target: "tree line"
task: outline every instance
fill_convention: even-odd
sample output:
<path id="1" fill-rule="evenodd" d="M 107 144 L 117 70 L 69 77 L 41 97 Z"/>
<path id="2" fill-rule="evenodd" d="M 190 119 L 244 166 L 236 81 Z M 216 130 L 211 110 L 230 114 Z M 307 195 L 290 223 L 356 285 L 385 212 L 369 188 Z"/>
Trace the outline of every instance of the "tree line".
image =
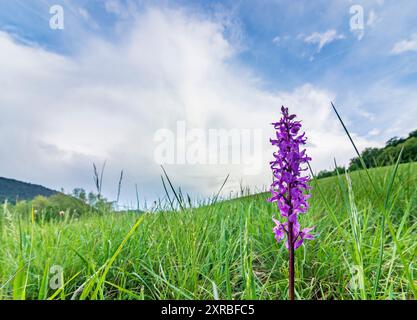
<path id="1" fill-rule="evenodd" d="M 400 163 L 404 163 L 417 161 L 417 130 L 414 130 L 405 138 L 394 137 L 388 140 L 383 148 L 372 148 L 374 147 L 365 148 L 361 153 L 361 157 L 367 168 L 380 167 L 394 164 L 399 156 L 401 149 L 403 150 Z M 337 174 L 337 172 L 343 172 L 347 169 L 344 167 L 336 167 L 333 171 L 323 170 L 317 174 L 317 178 L 323 178 L 333 176 Z M 355 157 L 350 160 L 347 170 L 350 171 L 354 171 L 363 169 L 361 161 L 359 157 Z"/>

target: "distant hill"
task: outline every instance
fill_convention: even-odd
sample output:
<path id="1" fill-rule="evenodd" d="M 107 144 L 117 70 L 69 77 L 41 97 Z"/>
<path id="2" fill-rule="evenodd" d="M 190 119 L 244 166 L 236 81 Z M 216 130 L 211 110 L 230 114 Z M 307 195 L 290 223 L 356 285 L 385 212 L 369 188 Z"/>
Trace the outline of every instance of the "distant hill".
<path id="1" fill-rule="evenodd" d="M 414 130 L 405 138 L 394 137 L 388 140 L 384 148 L 366 148 L 362 151 L 361 156 L 362 159 L 367 168 L 383 167 L 394 164 L 397 160 L 401 150 L 403 150 L 400 163 L 417 162 L 417 130 Z M 318 173 L 317 178 L 323 178 L 333 176 L 337 174 L 337 172 L 345 172 L 346 167 L 337 167 L 331 171 L 323 170 Z M 360 157 L 356 157 L 352 159 L 351 158 L 349 166 L 347 169 L 352 172 L 354 171 L 363 169 Z"/>
<path id="2" fill-rule="evenodd" d="M 18 200 L 30 200 L 34 198 L 39 195 L 47 197 L 51 196 L 58 193 L 58 192 L 39 185 L 18 181 L 17 180 L 0 177 L 0 203 L 2 203 L 7 199 L 9 202 L 14 203 Z"/>

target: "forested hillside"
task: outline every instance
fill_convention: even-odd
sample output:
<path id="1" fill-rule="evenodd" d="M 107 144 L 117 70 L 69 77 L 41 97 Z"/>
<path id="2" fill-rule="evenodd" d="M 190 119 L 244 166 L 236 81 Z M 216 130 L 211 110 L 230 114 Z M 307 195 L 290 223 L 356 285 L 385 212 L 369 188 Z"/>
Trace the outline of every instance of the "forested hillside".
<path id="1" fill-rule="evenodd" d="M 380 167 L 394 164 L 402 149 L 402 153 L 400 163 L 414 162 L 417 161 L 417 130 L 414 130 L 405 138 L 394 137 L 388 140 L 384 148 L 374 148 L 370 147 L 363 150 L 361 154 L 361 157 L 367 168 Z M 324 170 L 319 172 L 317 176 L 319 178 L 323 178 L 335 175 L 337 171 L 342 172 L 346 171 L 344 167 L 338 167 L 331 171 Z M 352 158 L 349 164 L 348 171 L 354 171 L 359 170 L 363 168 L 359 157 Z"/>
<path id="2" fill-rule="evenodd" d="M 30 200 L 34 198 L 39 195 L 43 196 L 48 197 L 57 193 L 56 191 L 47 188 L 42 186 L 23 182 L 12 179 L 4 178 L 0 177 L 0 203 L 2 203 L 7 199 L 9 202 L 14 203 L 18 200 Z"/>

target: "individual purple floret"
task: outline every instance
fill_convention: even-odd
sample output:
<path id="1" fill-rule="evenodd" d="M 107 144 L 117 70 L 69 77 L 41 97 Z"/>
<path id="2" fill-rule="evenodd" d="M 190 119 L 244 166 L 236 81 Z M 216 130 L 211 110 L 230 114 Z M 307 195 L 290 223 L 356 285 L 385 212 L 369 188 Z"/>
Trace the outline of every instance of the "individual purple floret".
<path id="1" fill-rule="evenodd" d="M 293 223 L 293 229 L 294 249 L 296 249 L 301 246 L 305 238 L 306 239 L 310 240 L 314 239 L 314 235 L 313 235 L 309 232 L 314 229 L 314 227 L 306 228 L 300 231 L 300 227 L 298 221 L 297 221 Z M 276 225 L 273 229 L 273 231 L 275 234 L 275 238 L 279 243 L 284 237 L 288 231 L 288 226 L 289 222 L 287 221 L 283 223 L 280 223 L 277 219 L 273 219 Z M 285 244 L 286 248 L 289 249 L 289 244 L 288 239 Z"/>
<path id="2" fill-rule="evenodd" d="M 305 133 L 300 133 L 301 125 L 300 121 L 295 121 L 296 115 L 290 115 L 287 108 L 281 107 L 282 117 L 280 121 L 273 124 L 276 131 L 276 139 L 271 139 L 271 144 L 279 149 L 273 155 L 275 160 L 270 163 L 273 174 L 273 181 L 270 190 L 272 196 L 268 201 L 277 203 L 278 208 L 285 221 L 281 222 L 275 218 L 273 219 L 276 225 L 273 229 L 276 241 L 281 241 L 287 235 L 286 247 L 290 254 L 290 263 L 289 267 L 290 275 L 290 299 L 294 299 L 294 250 L 301 246 L 305 238 L 310 240 L 315 237 L 310 233 L 314 228 L 306 228 L 301 230 L 298 220 L 298 214 L 305 214 L 308 208 L 307 200 L 310 196 L 304 192 L 310 188 L 308 185 L 309 177 L 301 174 L 308 169 L 304 166 L 312 159 L 306 155 L 306 149 L 300 150 L 301 146 L 306 144 L 306 140 Z"/>

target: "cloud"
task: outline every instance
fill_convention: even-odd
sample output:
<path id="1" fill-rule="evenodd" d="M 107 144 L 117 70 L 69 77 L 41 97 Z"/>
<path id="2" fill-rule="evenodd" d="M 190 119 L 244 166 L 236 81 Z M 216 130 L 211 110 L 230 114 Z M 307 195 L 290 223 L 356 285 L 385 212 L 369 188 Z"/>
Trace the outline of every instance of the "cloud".
<path id="1" fill-rule="evenodd" d="M 291 36 L 287 35 L 283 35 L 285 36 L 276 36 L 272 39 L 272 43 L 275 45 L 279 45 L 291 39 Z"/>
<path id="2" fill-rule="evenodd" d="M 307 43 L 313 44 L 317 44 L 318 45 L 317 52 L 321 52 L 322 48 L 334 41 L 343 39 L 346 37 L 342 34 L 338 34 L 336 30 L 332 29 L 324 32 L 323 33 L 315 32 L 310 35 L 305 37 L 304 40 Z"/>
<path id="3" fill-rule="evenodd" d="M 417 52 L 417 33 L 414 33 L 409 39 L 400 41 L 394 44 L 394 45 L 391 51 L 392 54 L 400 54 L 406 52 L 412 51 Z"/>
<path id="4" fill-rule="evenodd" d="M 273 38 L 272 42 L 275 44 L 279 44 L 281 40 L 281 37 L 279 36 L 277 36 Z"/>
<path id="5" fill-rule="evenodd" d="M 377 23 L 379 18 L 378 17 L 378 16 L 375 11 L 376 10 L 371 10 L 369 13 L 367 23 L 368 26 L 372 27 Z"/>
<path id="6" fill-rule="evenodd" d="M 379 129 L 375 128 L 371 130 L 368 132 L 369 137 L 370 136 L 376 136 L 380 134 L 381 132 Z"/>
<path id="7" fill-rule="evenodd" d="M 99 29 L 99 27 L 98 23 L 94 20 L 90 14 L 87 9 L 80 7 L 78 8 L 77 9 L 78 14 L 82 19 L 82 20 L 91 27 L 95 29 Z"/>
<path id="8" fill-rule="evenodd" d="M 83 39 L 87 45 L 75 55 L 66 56 L 50 52 L 35 46 L 27 46 L 16 42 L 7 33 L 0 33 L 0 82 L 3 86 L 0 101 L 2 115 L 0 119 L 0 140 L 3 150 L 0 160 L 1 175 L 41 183 L 59 190 L 61 186 L 68 190 L 78 186 L 92 190 L 91 163 L 108 161 L 104 183 L 104 193 L 111 198 L 115 196 L 120 169 L 124 169 L 125 177 L 122 189 L 122 201 L 126 204 L 135 202 L 134 184 L 138 184 L 141 198 L 153 199 L 164 194 L 160 181 L 161 170 L 154 158 L 155 133 L 164 128 L 176 133 L 177 121 L 184 120 L 188 129 L 245 129 L 262 131 L 261 152 L 254 155 L 254 161 L 260 164 L 260 170 L 256 175 L 245 174 L 245 164 L 209 165 L 167 165 L 166 169 L 175 184 L 193 195 L 207 196 L 216 192 L 227 174 L 232 174 L 225 192 L 238 189 L 241 179 L 246 184 L 260 187 L 269 183 L 270 177 L 268 165 L 272 152 L 267 139 L 274 134 L 270 122 L 279 117 L 280 105 L 286 105 L 302 119 L 309 137 L 309 152 L 313 158 L 313 168 L 318 169 L 330 167 L 334 156 L 343 164 L 355 154 L 329 107 L 329 101 L 336 98 L 335 93 L 310 84 L 305 84 L 288 91 L 266 91 L 254 72 L 237 62 L 236 55 L 238 50 L 223 34 L 224 26 L 216 20 L 183 10 L 150 8 L 139 14 L 134 23 L 127 28 L 117 43 L 92 36 Z M 331 33 L 318 42 L 320 48 L 327 44 L 336 35 Z M 359 147 L 367 146 L 373 142 L 357 137 Z"/>
<path id="9" fill-rule="evenodd" d="M 84 20 L 88 21 L 92 18 L 91 17 L 88 11 L 84 8 L 80 8 L 82 7 L 78 8 L 78 12 L 79 14 Z"/>
<path id="10" fill-rule="evenodd" d="M 119 2 L 120 1 L 114 0 L 107 0 L 104 5 L 107 12 L 116 14 L 120 14 L 123 10 L 123 8 Z"/>

